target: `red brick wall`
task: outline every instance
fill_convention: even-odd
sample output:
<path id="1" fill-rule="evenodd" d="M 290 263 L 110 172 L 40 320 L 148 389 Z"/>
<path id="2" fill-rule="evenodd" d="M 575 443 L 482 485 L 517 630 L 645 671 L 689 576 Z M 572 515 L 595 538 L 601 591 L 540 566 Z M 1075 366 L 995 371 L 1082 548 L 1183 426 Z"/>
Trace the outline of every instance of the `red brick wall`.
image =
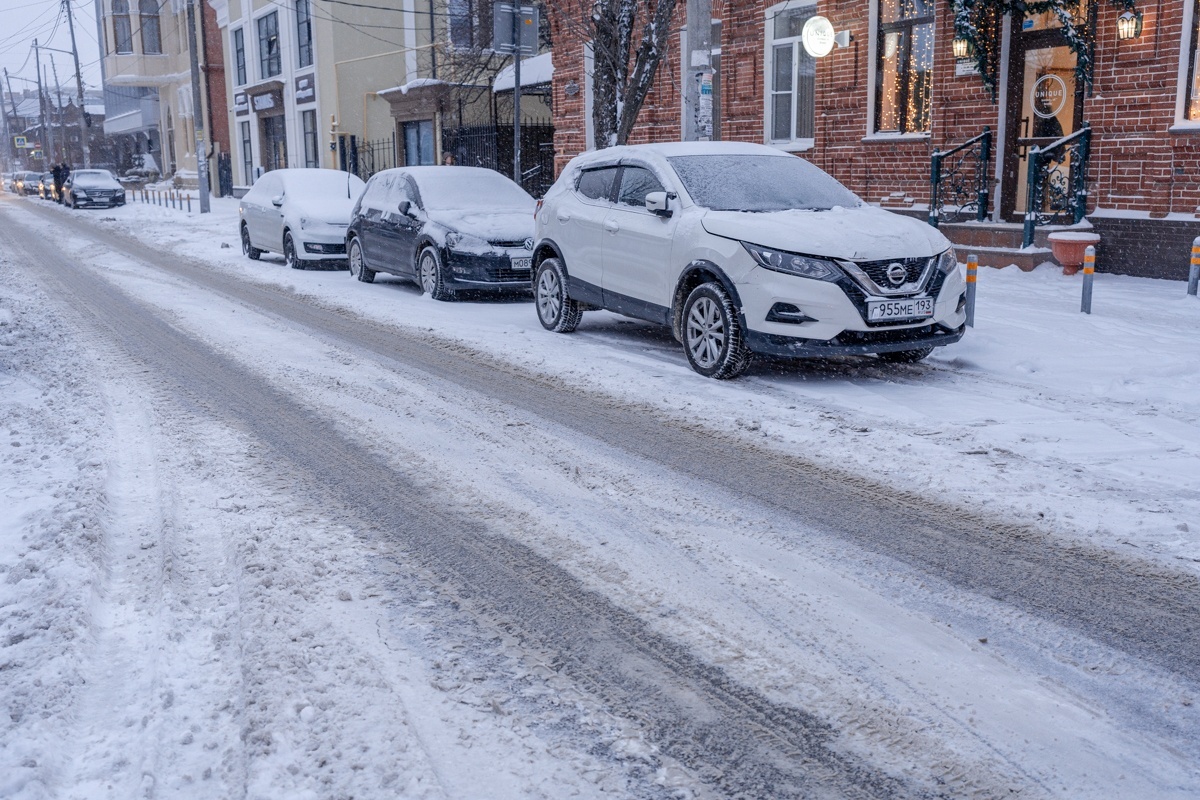
<path id="1" fill-rule="evenodd" d="M 1138 4 L 1144 14 L 1144 35 L 1130 43 L 1116 41 L 1116 19 L 1122 10 L 1106 0 L 1099 0 L 1094 93 L 1084 99 L 1084 119 L 1093 127 L 1091 202 L 1106 209 L 1150 211 L 1153 217 L 1170 212 L 1194 212 L 1200 204 L 1200 134 L 1173 133 L 1184 3 L 1196 0 L 1169 0 Z M 875 203 L 885 194 L 903 191 L 919 203 L 927 203 L 930 155 L 934 148 L 952 146 L 980 132 L 985 124 L 997 129 L 999 106 L 992 102 L 978 76 L 956 78 L 950 46 L 954 31 L 947 3 L 937 2 L 932 132 L 927 139 L 865 140 L 871 91 L 867 85 L 870 35 L 866 0 L 820 0 L 818 10 L 840 30 L 849 29 L 854 41 L 817 63 L 816 146 L 802 154 Z M 722 137 L 728 140 L 763 142 L 763 75 L 765 2 L 714 0 L 714 16 L 722 19 Z M 576 26 L 569 25 L 551 11 L 555 51 L 554 99 L 557 167 L 585 148 L 583 45 Z M 680 138 L 679 37 L 673 34 L 654 89 L 642 111 L 633 141 L 675 141 Z M 566 96 L 564 89 L 572 81 L 580 88 L 576 95 Z M 685 12 L 681 1 L 675 23 L 682 26 Z"/>
<path id="2" fill-rule="evenodd" d="M 231 152 L 230 147 L 229 120 L 223 49 L 220 29 L 217 24 L 216 13 L 207 1 L 199 4 L 203 9 L 203 37 L 204 67 L 208 92 L 207 100 L 209 111 L 208 119 L 204 121 L 210 129 L 208 134 L 211 142 L 218 145 L 221 152 Z"/>

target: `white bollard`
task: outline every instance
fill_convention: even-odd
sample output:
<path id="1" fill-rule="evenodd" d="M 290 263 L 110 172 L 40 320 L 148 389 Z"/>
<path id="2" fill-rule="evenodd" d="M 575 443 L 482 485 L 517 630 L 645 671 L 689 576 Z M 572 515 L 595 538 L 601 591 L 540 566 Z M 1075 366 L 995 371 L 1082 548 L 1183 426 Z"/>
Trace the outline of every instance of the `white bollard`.
<path id="1" fill-rule="evenodd" d="M 1096 251 L 1094 246 L 1089 245 L 1086 249 L 1084 260 L 1084 269 L 1083 286 L 1081 308 L 1082 313 L 1091 314 L 1092 294 Z"/>

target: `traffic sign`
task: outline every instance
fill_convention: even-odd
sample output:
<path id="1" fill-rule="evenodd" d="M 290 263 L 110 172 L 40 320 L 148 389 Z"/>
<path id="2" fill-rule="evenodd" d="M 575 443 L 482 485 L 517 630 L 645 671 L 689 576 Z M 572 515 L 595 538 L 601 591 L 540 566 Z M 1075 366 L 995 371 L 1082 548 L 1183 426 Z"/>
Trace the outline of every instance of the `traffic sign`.
<path id="1" fill-rule="evenodd" d="M 28 145 L 26 136 L 14 136 L 14 144 L 16 148 L 21 149 L 25 149 Z"/>

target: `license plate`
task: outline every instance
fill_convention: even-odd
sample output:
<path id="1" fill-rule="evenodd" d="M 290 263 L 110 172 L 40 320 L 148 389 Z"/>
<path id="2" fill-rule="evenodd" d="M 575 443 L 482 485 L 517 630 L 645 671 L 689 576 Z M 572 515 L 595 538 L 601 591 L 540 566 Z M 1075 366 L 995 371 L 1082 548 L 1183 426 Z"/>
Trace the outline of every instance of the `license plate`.
<path id="1" fill-rule="evenodd" d="M 867 302 L 868 314 L 868 322 L 919 319 L 931 317 L 934 310 L 934 301 L 931 297 L 889 300 L 871 300 Z"/>
<path id="2" fill-rule="evenodd" d="M 514 270 L 531 270 L 532 262 L 532 257 L 524 257 L 522 258 L 510 258 L 511 268 Z"/>

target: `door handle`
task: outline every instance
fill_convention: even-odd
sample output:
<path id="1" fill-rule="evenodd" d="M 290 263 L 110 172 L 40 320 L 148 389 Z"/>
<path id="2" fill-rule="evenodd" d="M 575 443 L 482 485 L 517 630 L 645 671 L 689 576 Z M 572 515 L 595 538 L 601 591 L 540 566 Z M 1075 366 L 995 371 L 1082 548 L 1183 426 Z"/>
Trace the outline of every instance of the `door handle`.
<path id="1" fill-rule="evenodd" d="M 569 214 L 560 210 L 556 215 L 557 220 L 562 223 L 566 223 L 570 221 L 571 218 Z"/>
<path id="2" fill-rule="evenodd" d="M 606 220 L 604 223 L 604 229 L 612 233 L 617 233 L 620 229 L 618 223 L 612 220 Z"/>

